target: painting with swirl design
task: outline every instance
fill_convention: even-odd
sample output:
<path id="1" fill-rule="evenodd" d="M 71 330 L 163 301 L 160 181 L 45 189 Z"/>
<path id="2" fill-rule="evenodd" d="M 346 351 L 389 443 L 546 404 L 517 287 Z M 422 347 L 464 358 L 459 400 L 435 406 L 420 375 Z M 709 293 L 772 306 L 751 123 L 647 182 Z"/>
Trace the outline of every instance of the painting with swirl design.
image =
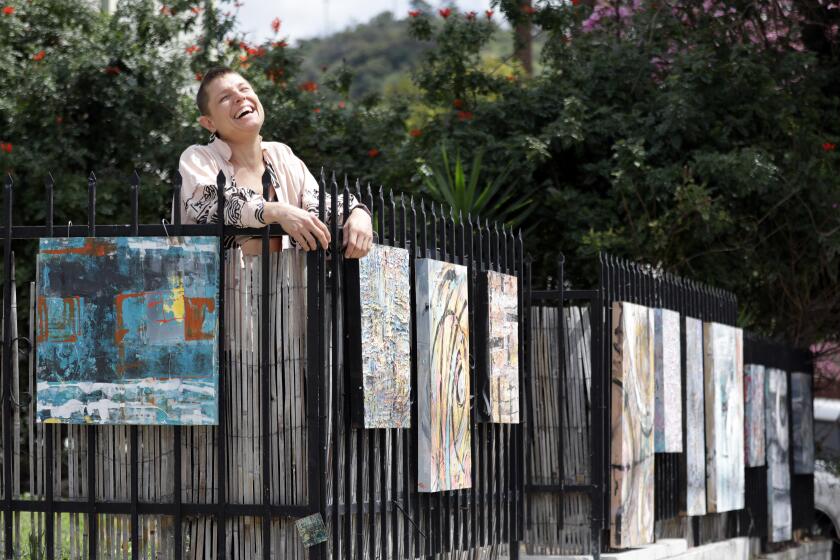
<path id="1" fill-rule="evenodd" d="M 625 302 L 614 302 L 612 317 L 611 468 L 610 493 L 610 525 L 611 545 L 615 548 L 635 547 L 653 542 L 654 526 L 654 314 L 652 309 Z"/>
<path id="2" fill-rule="evenodd" d="M 434 492 L 471 487 L 471 443 L 470 418 L 468 273 L 465 266 L 428 259 L 418 259 L 416 263 L 417 369 L 418 460 L 418 490 L 422 492 Z"/>

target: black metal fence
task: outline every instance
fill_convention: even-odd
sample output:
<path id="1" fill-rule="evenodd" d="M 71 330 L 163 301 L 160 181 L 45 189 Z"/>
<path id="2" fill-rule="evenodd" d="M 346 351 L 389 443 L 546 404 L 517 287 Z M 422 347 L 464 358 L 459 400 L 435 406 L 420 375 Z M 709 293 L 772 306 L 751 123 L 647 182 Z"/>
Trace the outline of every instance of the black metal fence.
<path id="1" fill-rule="evenodd" d="M 521 426 L 479 423 L 474 398 L 471 402 L 472 488 L 432 494 L 417 492 L 417 410 L 413 403 L 411 430 L 359 429 L 352 424 L 344 363 L 346 324 L 344 287 L 357 264 L 342 257 L 342 236 L 337 220 L 331 223 L 331 246 L 306 254 L 306 350 L 303 383 L 306 464 L 297 466 L 307 472 L 303 500 L 277 500 L 275 487 L 286 474 L 273 472 L 271 417 L 279 390 L 272 386 L 270 309 L 264 304 L 260 309 L 258 389 L 250 407 L 259 418 L 257 457 L 262 484 L 252 501 L 231 501 L 228 471 L 240 459 L 232 449 L 231 390 L 225 344 L 219 344 L 219 424 L 199 437 L 190 427 L 162 426 L 154 434 L 168 459 L 152 461 L 161 478 L 171 482 L 171 489 L 152 501 L 142 500 L 140 455 L 148 444 L 138 425 L 128 427 L 129 440 L 108 450 L 109 454 L 124 454 L 128 477 L 122 481 L 127 499 L 102 500 L 96 490 L 104 473 L 116 480 L 100 448 L 107 426 L 85 426 L 80 444 L 81 492 L 62 497 L 62 464 L 69 469 L 64 448 L 71 438 L 69 427 L 51 423 L 30 427 L 31 445 L 43 450 L 24 468 L 13 457 L 13 413 L 19 405 L 20 387 L 13 387 L 13 354 L 26 338 L 13 336 L 14 243 L 48 237 L 209 235 L 219 237 L 220 263 L 226 263 L 221 238 L 237 234 L 262 238 L 261 301 L 269 302 L 271 289 L 269 239 L 284 235 L 279 225 L 247 230 L 223 225 L 225 176 L 218 174 L 218 224 L 184 225 L 176 211 L 173 224 L 139 224 L 140 177 L 135 174 L 130 185 L 131 224 L 96 224 L 96 179 L 89 178 L 87 225 L 54 225 L 52 180 L 47 180 L 44 204 L 47 219 L 43 225 L 15 225 L 14 185 L 10 176 L 5 183 L 3 224 L 4 244 L 3 445 L 3 553 L 12 559 L 22 546 L 16 519 L 25 512 L 44 517 L 44 532 L 38 535 L 46 558 L 56 558 L 62 515 L 79 516 L 85 520 L 84 550 L 79 557 L 107 556 L 98 544 L 98 524 L 111 515 L 126 519 L 129 530 L 123 551 L 134 559 L 146 557 L 147 551 L 140 546 L 141 519 L 152 516 L 166 517 L 173 525 L 172 558 L 233 558 L 230 529 L 232 520 L 251 519 L 256 527 L 247 558 L 268 558 L 279 552 L 272 532 L 276 522 L 320 512 L 326 522 L 330 540 L 307 550 L 308 558 L 412 558 L 462 550 L 496 551 L 522 538 L 524 440 Z M 428 257 L 469 266 L 469 300 L 475 303 L 478 272 L 493 269 L 519 278 L 519 374 L 528 367 L 529 352 L 526 304 L 530 287 L 521 234 L 470 216 L 456 215 L 451 209 L 365 189 L 356 184 L 353 192 L 371 208 L 380 243 L 409 249 L 414 296 L 414 259 Z M 190 499 L 185 477 L 195 465 L 183 453 L 202 446 L 207 453 L 210 492 L 205 499 Z M 331 216 L 336 216 L 339 197 L 346 203 L 351 190 L 346 180 L 342 186 L 321 176 L 320 217 L 325 215 L 327 193 L 331 198 Z M 196 553 L 195 533 L 188 537 L 184 526 L 193 518 L 209 519 L 213 530 L 204 534 L 204 553 Z M 39 476 L 43 494 L 21 495 L 13 480 Z M 416 394 L 416 332 L 412 337 L 412 394 Z M 470 336 L 471 354 L 483 351 L 488 341 Z M 220 342 L 225 340 L 224 304 L 219 306 Z M 219 270 L 220 294 L 225 294 L 225 264 Z M 475 306 L 470 303 L 470 330 L 475 331 Z M 180 178 L 174 183 L 174 200 L 180 200 Z M 471 386 L 475 388 L 475 363 L 471 361 Z M 516 545 L 509 547 L 514 558 L 519 550 Z M 271 182 L 262 178 L 266 194 Z"/>
<path id="2" fill-rule="evenodd" d="M 597 290 L 532 290 L 532 313 L 542 319 L 547 309 L 588 309 L 590 333 L 578 334 L 577 346 L 591 344 L 591 377 L 584 395 L 567 395 L 574 372 L 562 371 L 552 377 L 547 393 L 557 392 L 560 404 L 556 411 L 528 416 L 529 456 L 528 482 L 528 547 L 553 553 L 600 555 L 610 540 L 610 438 L 611 400 L 612 310 L 614 302 L 629 302 L 652 308 L 664 308 L 679 312 L 681 319 L 681 347 L 686 348 L 686 317 L 734 326 L 738 318 L 737 300 L 733 293 L 664 272 L 654 267 L 602 254 L 599 258 L 599 281 Z M 686 434 L 683 429 L 683 453 L 654 453 L 654 512 L 657 538 L 672 537 L 687 538 L 694 546 L 737 536 L 754 536 L 767 539 L 767 506 L 766 467 L 746 467 L 745 472 L 745 507 L 740 511 L 688 517 L 686 522 L 687 475 Z M 538 523 L 529 512 L 548 494 L 552 494 L 556 522 L 562 528 L 566 501 L 572 498 L 585 500 L 592 530 L 588 550 L 580 550 L 580 539 L 556 538 L 532 530 Z M 744 362 L 806 373 L 813 373 L 810 353 L 781 344 L 767 343 L 745 332 L 744 339 Z M 586 484 L 576 485 L 570 482 L 563 470 L 568 463 L 562 456 L 572 453 L 565 441 L 569 431 L 562 428 L 576 405 L 586 416 L 583 427 L 590 454 L 575 467 L 586 472 Z M 808 531 L 813 521 L 813 475 L 793 475 L 791 492 L 794 530 Z M 538 466 L 546 447 L 539 439 L 539 432 L 549 422 L 560 422 L 561 429 L 555 431 L 561 456 L 554 471 Z M 568 324 L 561 316 L 557 323 L 557 343 L 549 350 L 561 356 L 556 362 L 560 368 L 573 368 L 576 357 L 569 350 L 569 334 L 564 332 Z M 532 358 L 544 369 L 553 367 L 542 358 L 543 347 L 538 339 L 546 333 L 535 327 Z M 681 367 L 683 427 L 686 423 L 686 355 L 683 351 Z M 530 383 L 544 383 L 545 372 L 529 370 Z M 555 478 L 545 485 L 544 479 L 548 471 Z"/>

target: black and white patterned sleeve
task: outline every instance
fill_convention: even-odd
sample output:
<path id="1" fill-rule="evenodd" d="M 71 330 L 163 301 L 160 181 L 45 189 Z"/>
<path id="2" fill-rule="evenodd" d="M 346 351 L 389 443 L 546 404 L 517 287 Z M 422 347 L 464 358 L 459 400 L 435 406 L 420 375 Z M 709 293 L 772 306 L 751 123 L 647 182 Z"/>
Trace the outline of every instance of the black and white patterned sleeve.
<path id="1" fill-rule="evenodd" d="M 225 197 L 224 214 L 225 224 L 241 227 L 261 227 L 265 225 L 264 216 L 264 206 L 265 202 L 262 196 L 245 187 L 227 186 L 225 190 Z M 217 187 L 214 183 L 213 184 L 196 185 L 192 192 L 183 199 L 183 210 L 196 224 L 218 223 L 218 198 Z"/>

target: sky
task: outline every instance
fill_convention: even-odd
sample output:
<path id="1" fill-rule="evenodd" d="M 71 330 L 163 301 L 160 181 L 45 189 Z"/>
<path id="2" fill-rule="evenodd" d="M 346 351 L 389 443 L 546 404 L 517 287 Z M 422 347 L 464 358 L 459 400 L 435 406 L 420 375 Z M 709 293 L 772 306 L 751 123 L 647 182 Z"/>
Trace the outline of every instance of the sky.
<path id="1" fill-rule="evenodd" d="M 332 33 L 356 24 L 365 22 L 383 11 L 390 11 L 400 17 L 405 17 L 410 9 L 410 0 L 365 0 L 361 1 L 343 0 L 243 0 L 244 4 L 239 9 L 238 19 L 240 32 L 247 33 L 251 41 L 259 41 L 272 37 L 271 21 L 276 17 L 281 18 L 282 24 L 279 36 L 289 39 L 293 43 L 300 39 L 305 39 Z M 490 0 L 460 0 L 456 2 L 440 2 L 436 0 L 427 0 L 433 6 L 455 4 L 460 11 L 474 10 L 481 13 L 490 7 Z"/>

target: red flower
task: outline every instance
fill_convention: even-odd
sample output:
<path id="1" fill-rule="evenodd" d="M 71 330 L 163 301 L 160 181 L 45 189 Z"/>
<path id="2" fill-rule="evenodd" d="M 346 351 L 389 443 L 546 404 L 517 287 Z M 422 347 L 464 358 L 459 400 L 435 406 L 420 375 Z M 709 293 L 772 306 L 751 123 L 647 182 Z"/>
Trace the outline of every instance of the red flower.
<path id="1" fill-rule="evenodd" d="M 452 13 L 452 9 L 450 8 L 444 8 L 439 10 L 439 13 L 442 18 L 447 19 Z"/>
<path id="2" fill-rule="evenodd" d="M 522 6 L 522 10 L 525 14 L 529 15 L 532 15 L 537 11 L 533 6 L 529 5 L 524 5 Z"/>
<path id="3" fill-rule="evenodd" d="M 472 112 L 466 111 L 458 111 L 457 114 L 459 120 L 462 121 L 472 120 L 474 116 Z"/>
<path id="4" fill-rule="evenodd" d="M 11 153 L 13 147 L 11 143 L 0 143 L 0 150 L 1 150 L 7 153 Z"/>
<path id="5" fill-rule="evenodd" d="M 281 21 L 279 17 L 275 17 L 272 21 L 271 24 L 272 30 L 273 28 L 274 33 L 278 33 L 281 27 Z"/>
<path id="6" fill-rule="evenodd" d="M 196 81 L 200 81 L 199 82 L 203 80 L 203 75 L 200 73 L 196 73 L 195 76 Z"/>
<path id="7" fill-rule="evenodd" d="M 421 15 L 421 11 L 419 10 L 412 10 L 408 12 L 408 13 L 411 18 L 416 18 L 420 16 Z"/>
<path id="8" fill-rule="evenodd" d="M 319 114 L 321 111 L 321 109 L 317 107 L 313 109 L 313 112 L 317 114 Z"/>
<path id="9" fill-rule="evenodd" d="M 33 56 L 33 60 L 36 61 L 40 61 L 44 59 L 46 55 L 45 51 L 41 50 Z"/>
<path id="10" fill-rule="evenodd" d="M 421 129 L 416 128 L 410 130 L 409 133 L 410 136 L 416 138 L 422 136 L 423 132 Z"/>
<path id="11" fill-rule="evenodd" d="M 580 5 L 581 0 L 571 0 L 574 7 Z"/>
<path id="12" fill-rule="evenodd" d="M 489 9 L 485 11 L 485 15 L 488 20 L 491 19 L 494 14 L 494 11 Z"/>
<path id="13" fill-rule="evenodd" d="M 248 55 L 253 56 L 257 55 L 258 51 L 258 49 L 253 47 L 250 47 L 246 49 Z"/>
<path id="14" fill-rule="evenodd" d="M 59 125 L 63 124 L 63 116 L 59 115 L 60 116 L 56 116 L 55 121 L 57 125 Z"/>
<path id="15" fill-rule="evenodd" d="M 249 47 L 247 43 L 243 41 L 241 41 L 240 40 L 239 47 L 244 50 L 248 50 Z"/>
<path id="16" fill-rule="evenodd" d="M 307 92 L 314 93 L 318 88 L 318 84 L 313 81 L 307 81 L 303 83 L 302 83 L 300 87 L 300 89 Z"/>
<path id="17" fill-rule="evenodd" d="M 188 55 L 192 55 L 199 51 L 200 49 L 201 48 L 196 45 L 191 45 L 185 49 L 185 51 Z"/>
<path id="18" fill-rule="evenodd" d="M 15 8 L 11 6 L 4 6 L 2 10 L 4 15 L 13 15 L 15 11 Z"/>
<path id="19" fill-rule="evenodd" d="M 463 100 L 459 98 L 455 98 L 452 103 L 454 108 L 459 109 L 463 108 Z"/>
<path id="20" fill-rule="evenodd" d="M 107 66 L 105 69 L 105 73 L 109 75 L 118 75 L 121 73 L 121 69 L 117 66 Z"/>
<path id="21" fill-rule="evenodd" d="M 834 151 L 836 147 L 836 144 L 827 142 L 822 144 L 822 149 L 826 152 Z"/>
<path id="22" fill-rule="evenodd" d="M 192 12 L 197 15 L 201 13 L 202 9 L 201 7 L 195 6 L 191 8 L 191 10 Z"/>
<path id="23" fill-rule="evenodd" d="M 166 5 L 163 5 L 160 9 L 160 14 L 171 16 L 172 12 L 170 7 Z"/>
<path id="24" fill-rule="evenodd" d="M 339 109 L 344 109 L 346 108 L 346 104 L 344 100 L 340 100 L 337 105 Z"/>
<path id="25" fill-rule="evenodd" d="M 271 45 L 276 48 L 284 48 L 288 46 L 287 42 L 283 40 L 275 42 Z"/>
<path id="26" fill-rule="evenodd" d="M 376 148 L 371 148 L 368 152 L 368 156 L 371 158 L 375 158 L 379 156 L 381 151 Z"/>
<path id="27" fill-rule="evenodd" d="M 474 21 L 476 18 L 477 14 L 475 11 L 471 11 L 466 14 L 466 19 L 469 21 Z"/>

